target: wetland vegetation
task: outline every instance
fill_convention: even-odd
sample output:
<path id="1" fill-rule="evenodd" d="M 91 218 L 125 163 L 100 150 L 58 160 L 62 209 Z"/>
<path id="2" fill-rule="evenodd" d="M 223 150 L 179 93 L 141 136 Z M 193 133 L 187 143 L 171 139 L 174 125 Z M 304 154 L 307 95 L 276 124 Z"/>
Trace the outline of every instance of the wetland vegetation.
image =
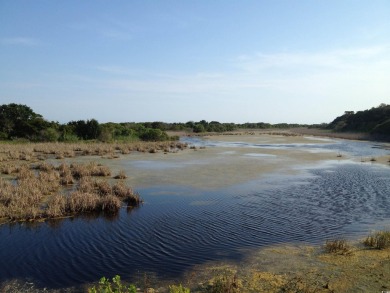
<path id="1" fill-rule="evenodd" d="M 35 135 L 23 136 L 8 119 L 3 126 L 0 148 L 0 217 L 3 221 L 1 233 L 4 251 L 0 253 L 8 269 L 2 269 L 1 282 L 12 278 L 19 269 L 17 277 L 33 276 L 43 284 L 50 283 L 54 291 L 77 279 L 75 292 L 90 285 L 91 292 L 168 292 L 172 293 L 207 292 L 347 292 L 358 290 L 370 292 L 390 289 L 390 239 L 388 231 L 373 232 L 357 243 L 350 240 L 378 222 L 388 223 L 388 171 L 378 165 L 388 166 L 388 146 L 305 137 L 305 132 L 316 131 L 326 134 L 330 130 L 298 129 L 283 130 L 275 126 L 268 130 L 262 129 L 263 124 L 256 125 L 257 130 L 222 132 L 222 123 L 202 121 L 186 125 L 157 123 L 105 125 L 89 121 L 62 125 L 49 124 L 55 131 L 44 131 L 38 127 L 43 117 L 31 115 L 29 123 L 16 126 Z M 37 265 L 37 259 L 47 258 L 47 269 L 39 267 L 39 272 L 22 269 L 16 257 Z M 166 132 L 175 128 L 203 137 L 188 137 L 179 141 L 170 139 Z M 114 221 L 84 221 L 77 215 L 117 215 Z M 147 279 L 157 266 L 161 273 L 169 269 L 172 274 L 155 282 Z M 92 136 L 78 132 L 82 125 L 97 126 Z M 138 195 L 128 182 L 145 185 Z M 146 273 L 129 286 L 136 270 Z M 23 242 L 31 242 L 33 253 L 27 253 Z M 49 219 L 64 219 L 63 223 L 51 226 Z M 52 133 L 56 142 L 42 142 Z M 110 276 L 93 285 L 96 276 Z M 35 235 L 28 227 L 39 222 Z M 133 216 L 123 214 L 126 207 L 134 212 Z M 53 254 L 61 258 L 61 266 L 53 259 Z M 67 259 L 77 258 L 77 268 Z M 118 277 L 111 278 L 115 272 L 123 276 L 124 282 Z M 0 288 L 6 292 L 8 287 L 6 281 Z M 24 288 L 14 284 L 10 291 Z M 211 136 L 207 131 L 214 131 L 220 134 Z M 41 277 L 53 273 L 50 280 Z M 138 209 L 133 209 L 145 201 L 145 205 Z M 197 125 L 203 125 L 201 131 L 196 130 Z M 64 276 L 64 269 L 71 277 Z"/>
<path id="2" fill-rule="evenodd" d="M 114 183 L 108 182 L 112 175 L 110 169 L 106 166 L 92 162 L 85 164 L 72 163 L 68 164 L 64 160 L 82 156 L 95 156 L 112 159 L 134 152 L 142 152 L 155 153 L 159 152 L 174 153 L 186 148 L 188 144 L 172 141 L 165 142 L 140 142 L 111 144 L 107 143 L 23 143 L 3 142 L 0 146 L 0 171 L 3 175 L 0 179 L 0 218 L 7 219 L 11 221 L 34 220 L 78 215 L 83 213 L 98 212 L 114 213 L 118 211 L 123 202 L 129 206 L 136 206 L 140 204 L 141 200 L 138 194 L 122 180 L 128 177 L 122 169 L 113 178 L 118 180 Z M 47 160 L 54 160 L 55 163 L 48 163 Z"/>

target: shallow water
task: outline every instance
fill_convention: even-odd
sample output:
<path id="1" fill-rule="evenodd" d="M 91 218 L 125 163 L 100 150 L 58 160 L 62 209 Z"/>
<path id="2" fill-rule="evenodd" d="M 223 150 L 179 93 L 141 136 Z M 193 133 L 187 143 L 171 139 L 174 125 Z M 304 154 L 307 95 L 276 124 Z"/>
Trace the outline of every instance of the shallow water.
<path id="1" fill-rule="evenodd" d="M 365 235 L 373 229 L 390 228 L 390 167 L 375 164 L 347 161 L 324 161 L 308 166 L 295 166 L 299 171 L 298 175 L 284 175 L 274 173 L 238 184 L 208 190 L 176 185 L 159 185 L 138 189 L 145 201 L 144 205 L 132 211 L 122 209 L 117 217 L 82 217 L 32 225 L 18 224 L 0 226 L 0 281 L 15 278 L 27 279 L 45 287 L 55 288 L 78 285 L 98 280 L 102 275 L 111 276 L 118 273 L 125 279 L 130 280 L 144 272 L 153 273 L 162 278 L 177 278 L 194 265 L 213 260 L 239 260 L 245 257 L 243 248 L 257 248 L 280 243 L 309 243 L 318 244 L 330 238 L 338 237 L 357 238 Z M 320 144 L 271 144 L 276 148 L 306 148 L 309 152 L 315 150 L 330 150 L 354 157 L 388 155 L 389 151 L 369 143 L 346 141 L 333 141 Z M 263 156 L 251 152 L 250 148 L 269 148 L 269 145 L 210 141 L 191 141 L 197 144 L 227 148 L 220 153 L 227 156 L 231 155 L 230 146 L 250 147 L 246 156 L 255 159 L 273 160 L 272 156 Z M 150 169 L 161 171 L 171 168 L 184 168 L 176 161 L 171 163 L 142 160 L 122 163 L 130 169 Z M 208 164 L 203 161 L 184 161 L 185 168 L 190 168 L 192 164 Z"/>

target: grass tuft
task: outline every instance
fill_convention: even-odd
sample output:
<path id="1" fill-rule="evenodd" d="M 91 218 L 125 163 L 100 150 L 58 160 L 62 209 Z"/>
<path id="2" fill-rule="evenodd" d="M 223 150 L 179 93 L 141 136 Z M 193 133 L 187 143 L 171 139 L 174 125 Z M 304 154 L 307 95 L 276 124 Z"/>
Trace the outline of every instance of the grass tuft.
<path id="1" fill-rule="evenodd" d="M 390 231 L 379 231 L 368 236 L 363 242 L 364 245 L 372 248 L 379 249 L 385 249 L 390 248 Z"/>
<path id="2" fill-rule="evenodd" d="M 91 175 L 100 176 L 104 176 L 111 172 L 108 168 L 94 163 L 83 165 L 69 165 L 62 163 L 58 167 L 45 163 L 30 166 L 24 165 L 18 166 L 14 182 L 0 178 L 0 217 L 5 217 L 12 221 L 20 221 L 70 216 L 93 212 L 102 212 L 113 213 L 118 212 L 124 202 L 129 206 L 138 206 L 141 200 L 138 194 L 134 192 L 132 188 L 126 185 L 121 181 L 112 186 L 106 179 L 97 180 Z M 77 183 L 72 189 L 63 186 Z"/>
<path id="3" fill-rule="evenodd" d="M 347 255 L 351 254 L 351 247 L 346 240 L 342 239 L 338 239 L 334 240 L 327 240 L 324 246 L 324 250 L 328 253 L 338 254 L 343 255 Z"/>

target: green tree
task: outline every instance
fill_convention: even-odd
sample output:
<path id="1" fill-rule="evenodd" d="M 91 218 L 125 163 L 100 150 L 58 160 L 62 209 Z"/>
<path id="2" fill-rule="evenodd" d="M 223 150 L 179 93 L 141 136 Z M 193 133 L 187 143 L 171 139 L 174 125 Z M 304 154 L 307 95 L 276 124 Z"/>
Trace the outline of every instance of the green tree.
<path id="1" fill-rule="evenodd" d="M 3 137 L 12 138 L 24 138 L 33 139 L 39 136 L 40 131 L 48 127 L 48 122 L 43 119 L 42 116 L 36 113 L 28 106 L 12 103 L 7 105 L 0 105 L 0 132 Z"/>
<path id="2" fill-rule="evenodd" d="M 202 124 L 195 124 L 193 128 L 193 130 L 195 133 L 199 133 L 204 132 L 206 131 L 204 125 Z"/>

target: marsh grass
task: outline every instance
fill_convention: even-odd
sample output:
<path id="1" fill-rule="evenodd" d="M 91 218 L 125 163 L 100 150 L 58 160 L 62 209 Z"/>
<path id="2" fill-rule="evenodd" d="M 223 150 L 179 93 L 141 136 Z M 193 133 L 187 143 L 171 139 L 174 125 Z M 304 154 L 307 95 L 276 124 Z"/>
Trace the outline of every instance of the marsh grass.
<path id="1" fill-rule="evenodd" d="M 325 252 L 330 253 L 342 255 L 350 255 L 352 252 L 352 248 L 345 239 L 336 239 L 334 240 L 327 240 L 324 246 L 324 248 Z"/>
<path id="2" fill-rule="evenodd" d="M 15 169 L 15 179 L 12 181 L 0 178 L 0 217 L 4 217 L 14 221 L 21 221 L 60 217 L 76 215 L 93 212 L 101 212 L 116 213 L 121 207 L 123 202 L 130 206 L 138 206 L 142 201 L 137 193 L 134 192 L 132 188 L 127 186 L 121 181 L 112 186 L 107 180 L 102 178 L 110 175 L 111 171 L 107 167 L 93 163 L 85 164 L 69 165 L 62 163 L 57 167 L 44 162 L 36 165 L 22 165 Z M 73 187 L 64 189 L 64 186 L 74 185 Z"/>
<path id="3" fill-rule="evenodd" d="M 56 159 L 60 160 L 66 158 L 72 158 L 78 156 L 97 156 L 114 159 L 115 158 L 119 158 L 120 154 L 129 154 L 132 152 L 151 152 L 155 153 L 160 152 L 170 152 L 175 153 L 179 150 L 183 150 L 187 148 L 188 144 L 175 141 L 155 142 L 141 142 L 117 142 L 113 143 L 91 142 L 63 143 L 21 143 L 7 142 L 1 143 L 0 150 L 0 162 L 10 162 L 15 161 L 36 162 L 43 161 L 47 159 Z"/>
<path id="4" fill-rule="evenodd" d="M 377 249 L 386 249 L 390 248 L 390 231 L 378 231 L 366 237 L 366 239 L 362 242 L 365 246 Z"/>

